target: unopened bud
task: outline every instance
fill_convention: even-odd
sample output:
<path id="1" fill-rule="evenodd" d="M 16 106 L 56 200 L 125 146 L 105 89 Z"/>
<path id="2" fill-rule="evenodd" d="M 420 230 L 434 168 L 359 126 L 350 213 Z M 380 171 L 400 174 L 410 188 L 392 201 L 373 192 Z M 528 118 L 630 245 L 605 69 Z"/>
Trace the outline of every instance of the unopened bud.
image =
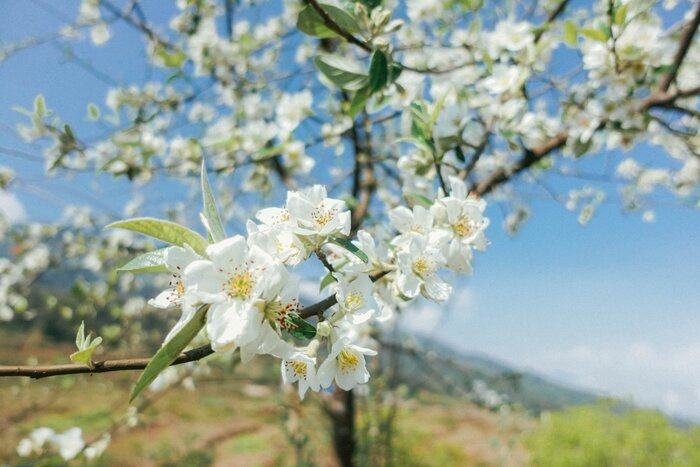
<path id="1" fill-rule="evenodd" d="M 403 20 L 398 19 L 392 21 L 388 24 L 384 30 L 385 33 L 389 33 L 394 32 L 401 28 L 403 25 Z"/>
<path id="2" fill-rule="evenodd" d="M 392 13 L 388 10 L 383 10 L 375 9 L 372 13 L 372 20 L 373 24 L 377 29 L 381 29 L 384 26 L 389 22 Z"/>
<path id="3" fill-rule="evenodd" d="M 321 321 L 323 322 L 318 323 L 316 331 L 317 335 L 321 337 L 326 337 L 330 335 L 332 330 L 332 327 L 330 323 L 326 321 Z"/>

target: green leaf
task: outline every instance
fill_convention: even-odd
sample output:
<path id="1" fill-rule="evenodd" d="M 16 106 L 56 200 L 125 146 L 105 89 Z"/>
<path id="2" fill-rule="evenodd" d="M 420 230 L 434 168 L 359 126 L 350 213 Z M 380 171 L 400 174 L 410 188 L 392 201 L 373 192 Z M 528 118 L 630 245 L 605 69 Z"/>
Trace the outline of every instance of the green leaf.
<path id="1" fill-rule="evenodd" d="M 100 111 L 98 107 L 93 103 L 89 103 L 87 107 L 88 114 L 88 118 L 93 121 L 99 119 L 100 115 Z"/>
<path id="2" fill-rule="evenodd" d="M 395 82 L 400 76 L 404 69 L 400 64 L 396 63 L 392 63 L 390 67 L 389 68 L 389 81 L 391 82 Z M 400 88 L 400 84 L 396 83 L 396 86 Z"/>
<path id="3" fill-rule="evenodd" d="M 34 104 L 34 113 L 40 118 L 46 115 L 46 107 L 44 98 L 42 94 L 40 94 L 35 97 Z"/>
<path id="4" fill-rule="evenodd" d="M 614 22 L 617 25 L 622 25 L 625 21 L 628 10 L 631 3 L 627 3 L 622 5 L 615 11 Z"/>
<path id="5" fill-rule="evenodd" d="M 592 138 L 585 142 L 585 143 L 580 140 L 575 140 L 573 147 L 574 153 L 576 158 L 579 158 L 586 154 L 592 145 Z"/>
<path id="6" fill-rule="evenodd" d="M 450 91 L 443 93 L 443 94 L 438 101 L 430 115 L 430 118 L 428 122 L 428 127 L 431 137 L 432 135 L 432 131 L 434 127 L 438 117 L 444 105 L 444 103 L 449 92 Z"/>
<path id="7" fill-rule="evenodd" d="M 129 402 L 132 402 L 139 393 L 146 387 L 164 370 L 171 365 L 205 325 L 208 305 L 203 305 L 197 310 L 192 318 L 184 326 L 180 331 L 160 348 L 150 361 L 137 381 L 132 391 Z"/>
<path id="8" fill-rule="evenodd" d="M 353 91 L 359 90 L 368 84 L 368 77 L 360 65 L 352 60 L 346 58 L 333 55 L 320 55 L 315 58 L 315 63 L 323 75 L 340 88 Z"/>
<path id="9" fill-rule="evenodd" d="M 84 349 L 73 353 L 70 356 L 71 361 L 75 363 L 81 363 L 93 368 L 92 357 L 93 353 L 102 342 L 102 337 L 98 337 L 93 341 L 86 345 Z"/>
<path id="10" fill-rule="evenodd" d="M 604 31 L 597 29 L 581 29 L 577 32 L 590 39 L 602 42 L 606 42 L 608 38 L 606 33 Z"/>
<path id="11" fill-rule="evenodd" d="M 337 36 L 337 33 L 325 25 L 324 20 L 312 5 L 308 5 L 300 11 L 297 21 L 297 28 L 302 32 L 308 35 L 321 38 L 329 38 Z M 321 3 L 320 6 L 336 24 L 349 33 L 356 33 L 360 30 L 358 22 L 350 13 L 336 6 L 328 4 Z"/>
<path id="12" fill-rule="evenodd" d="M 276 156 L 282 154 L 285 148 L 284 145 L 276 145 L 278 146 L 273 146 L 262 149 L 252 156 L 253 161 L 259 161 L 271 158 Z"/>
<path id="13" fill-rule="evenodd" d="M 385 87 L 388 81 L 389 75 L 388 59 L 385 53 L 379 50 L 375 50 L 372 55 L 370 62 L 369 73 L 369 88 L 372 93 L 375 93 Z"/>
<path id="14" fill-rule="evenodd" d="M 553 165 L 553 160 L 551 156 L 548 156 L 541 159 L 534 164 L 533 163 L 533 168 L 543 170 L 547 170 L 552 168 L 554 164 Z"/>
<path id="15" fill-rule="evenodd" d="M 79 363 L 87 365 L 88 367 L 93 368 L 92 355 L 102 341 L 102 337 L 96 337 L 92 343 L 89 336 L 86 338 L 84 334 L 84 322 L 83 320 L 77 332 L 75 341 L 78 351 L 77 351 L 70 355 L 70 359 L 75 363 Z"/>
<path id="16" fill-rule="evenodd" d="M 81 349 L 85 340 L 84 331 L 84 320 L 83 320 L 77 332 L 75 341 L 77 349 Z"/>
<path id="17" fill-rule="evenodd" d="M 319 290 L 319 291 L 323 291 L 326 287 L 337 281 L 333 275 L 329 272 L 323 278 L 320 283 Z"/>
<path id="18" fill-rule="evenodd" d="M 675 64 L 667 64 L 665 65 L 660 65 L 653 68 L 653 70 L 655 74 L 664 74 L 669 73 L 675 68 Z"/>
<path id="19" fill-rule="evenodd" d="M 360 3 L 367 7 L 371 10 L 379 6 L 383 3 L 383 0 L 359 0 Z"/>
<path id="20" fill-rule="evenodd" d="M 370 94 L 369 87 L 364 87 L 356 92 L 353 98 L 347 111 L 348 116 L 354 118 L 365 106 L 367 100 Z"/>
<path id="21" fill-rule="evenodd" d="M 404 193 L 404 198 L 410 203 L 414 205 L 421 205 L 425 207 L 429 207 L 433 205 L 433 201 L 427 197 L 421 194 L 417 193 L 413 193 L 409 192 L 410 193 Z"/>
<path id="22" fill-rule="evenodd" d="M 65 125 L 64 123 L 64 132 L 69 141 L 70 141 L 74 142 L 76 139 L 72 129 L 70 125 L 66 123 Z"/>
<path id="23" fill-rule="evenodd" d="M 141 272 L 167 272 L 168 270 L 165 260 L 165 252 L 168 248 L 164 248 L 142 254 L 134 258 L 130 261 L 117 269 L 117 272 L 130 272 L 134 273 Z"/>
<path id="24" fill-rule="evenodd" d="M 181 225 L 168 221 L 145 217 L 143 218 L 136 218 L 115 222 L 106 226 L 105 228 L 121 228 L 141 233 L 177 246 L 182 246 L 187 243 L 197 253 L 204 255 L 208 243 L 201 235 Z"/>
<path id="25" fill-rule="evenodd" d="M 203 159 L 202 163 L 201 176 L 201 181 L 203 197 L 203 214 L 206 220 L 207 225 L 206 227 L 214 242 L 218 242 L 225 239 L 226 235 L 224 229 L 219 212 L 216 205 L 215 201 L 208 179 L 205 163 Z"/>
<path id="26" fill-rule="evenodd" d="M 296 316 L 291 318 L 288 325 L 287 331 L 294 337 L 300 340 L 309 340 L 314 338 L 316 334 L 316 328 L 308 322 L 300 317 Z"/>
<path id="27" fill-rule="evenodd" d="M 369 259 L 366 254 L 349 240 L 345 238 L 337 237 L 332 237 L 331 241 L 344 248 L 357 257 L 365 263 L 368 263 Z"/>
<path id="28" fill-rule="evenodd" d="M 466 162 L 466 158 L 464 153 L 460 145 L 457 145 L 454 149 L 456 157 L 460 162 L 464 163 Z"/>
<path id="29" fill-rule="evenodd" d="M 571 47 L 575 47 L 577 43 L 577 28 L 575 23 L 571 20 L 567 20 L 564 24 L 563 39 L 565 43 Z"/>
<path id="30" fill-rule="evenodd" d="M 164 48 L 160 48 L 156 53 L 156 54 L 162 61 L 165 67 L 172 68 L 180 68 L 187 58 L 187 56 L 182 50 L 169 51 Z"/>

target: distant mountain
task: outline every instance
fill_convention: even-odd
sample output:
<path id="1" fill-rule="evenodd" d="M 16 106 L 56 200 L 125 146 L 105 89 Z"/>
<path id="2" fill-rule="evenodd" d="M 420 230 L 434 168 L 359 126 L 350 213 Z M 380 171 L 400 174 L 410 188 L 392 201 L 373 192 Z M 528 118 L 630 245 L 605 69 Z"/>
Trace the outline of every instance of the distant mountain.
<path id="1" fill-rule="evenodd" d="M 488 357 L 461 352 L 434 339 L 419 336 L 417 337 L 404 337 L 396 341 L 382 342 L 389 350 L 398 351 L 400 355 L 398 359 L 398 375 L 400 382 L 413 391 L 428 389 L 435 392 L 464 397 L 478 404 L 495 408 L 505 402 L 521 406 L 533 414 L 538 414 L 543 411 L 560 409 L 566 406 L 593 403 L 599 398 L 594 394 L 560 385 L 534 374 L 518 370 Z M 392 366 L 397 360 L 390 352 L 384 352 L 382 357 L 384 365 Z"/>

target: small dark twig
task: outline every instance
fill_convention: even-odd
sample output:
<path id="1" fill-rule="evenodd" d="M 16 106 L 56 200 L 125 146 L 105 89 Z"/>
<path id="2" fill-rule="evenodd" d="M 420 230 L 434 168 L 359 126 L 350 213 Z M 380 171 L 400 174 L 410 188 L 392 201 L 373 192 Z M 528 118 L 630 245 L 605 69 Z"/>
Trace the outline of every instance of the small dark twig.
<path id="1" fill-rule="evenodd" d="M 94 362 L 94 368 L 90 368 L 86 365 L 78 364 L 51 365 L 39 366 L 0 366 L 0 377 L 18 377 L 25 376 L 34 379 L 38 379 L 58 375 L 102 373 L 129 370 L 144 370 L 151 360 L 150 358 L 137 358 L 135 359 L 109 360 Z M 210 355 L 214 352 L 210 345 L 206 345 L 188 351 L 181 354 L 171 365 L 177 365 L 189 362 L 200 360 Z"/>

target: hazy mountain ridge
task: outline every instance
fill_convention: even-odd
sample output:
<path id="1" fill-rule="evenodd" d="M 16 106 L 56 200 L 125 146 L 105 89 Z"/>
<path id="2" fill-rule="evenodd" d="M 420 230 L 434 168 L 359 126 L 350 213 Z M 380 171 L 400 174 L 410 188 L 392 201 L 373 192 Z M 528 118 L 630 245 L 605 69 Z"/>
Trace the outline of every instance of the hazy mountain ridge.
<path id="1" fill-rule="evenodd" d="M 423 336 L 405 336 L 397 341 L 383 342 L 389 347 L 389 351 L 401 349 L 401 357 L 399 361 L 399 377 L 401 382 L 413 390 L 428 389 L 453 395 L 467 397 L 481 405 L 496 406 L 501 401 L 521 406 L 536 415 L 545 410 L 557 410 L 568 406 L 592 403 L 600 398 L 595 394 L 552 382 L 545 378 L 528 371 L 517 369 L 490 357 L 460 351 L 435 339 Z M 392 358 L 391 354 L 383 357 L 387 363 Z"/>

